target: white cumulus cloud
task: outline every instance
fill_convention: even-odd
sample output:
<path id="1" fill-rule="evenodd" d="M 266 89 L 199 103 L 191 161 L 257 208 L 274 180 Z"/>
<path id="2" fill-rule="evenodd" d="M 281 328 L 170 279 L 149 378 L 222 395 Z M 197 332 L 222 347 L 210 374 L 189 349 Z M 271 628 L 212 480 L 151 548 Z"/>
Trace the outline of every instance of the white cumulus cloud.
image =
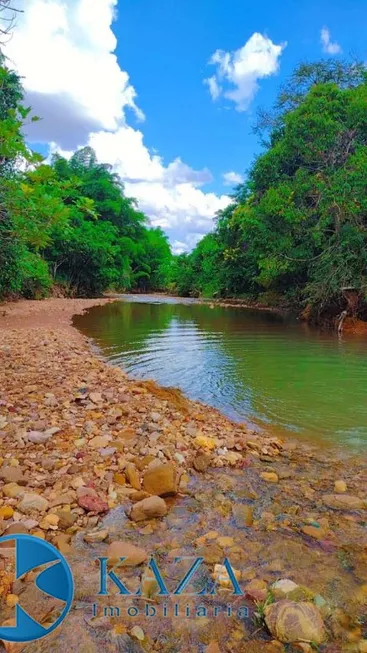
<path id="1" fill-rule="evenodd" d="M 209 60 L 209 64 L 216 66 L 216 73 L 204 81 L 208 85 L 211 96 L 215 100 L 221 95 L 234 102 L 237 111 L 245 111 L 254 97 L 259 87 L 258 81 L 263 78 L 277 73 L 279 66 L 279 60 L 282 53 L 287 44 L 283 43 L 278 45 L 274 44 L 267 36 L 255 32 L 242 47 L 232 52 L 226 52 L 218 49 Z"/>
<path id="2" fill-rule="evenodd" d="M 143 122 L 144 113 L 137 103 L 137 94 L 126 71 L 122 70 L 115 54 L 117 42 L 112 27 L 118 0 L 15 0 L 16 6 L 25 12 L 19 15 L 13 36 L 6 47 L 6 55 L 21 75 L 26 93 L 26 101 L 42 119 L 26 127 L 29 142 L 48 143 L 51 152 L 60 151 L 68 156 L 78 147 L 89 145 L 94 148 L 100 161 L 111 164 L 124 181 L 127 195 L 137 198 L 140 207 L 150 218 L 152 224 L 162 226 L 168 233 L 172 242 L 180 242 L 179 249 L 190 249 L 213 225 L 213 218 L 218 210 L 226 207 L 230 200 L 226 195 L 219 196 L 211 192 L 205 193 L 201 187 L 213 179 L 207 167 L 196 171 L 178 157 L 167 165 L 156 150 L 150 151 L 145 145 L 143 132 L 129 124 L 131 116 Z"/>
<path id="3" fill-rule="evenodd" d="M 334 43 L 331 39 L 331 35 L 329 30 L 327 27 L 323 27 L 321 31 L 321 35 L 320 37 L 321 43 L 323 47 L 323 52 L 334 55 L 343 52 L 341 47 L 335 40 Z"/>
<path id="4" fill-rule="evenodd" d="M 114 52 L 117 43 L 111 27 L 117 0 L 26 0 L 18 0 L 18 5 L 24 12 L 18 19 L 13 35 L 6 48 L 6 55 L 15 65 L 22 77 L 27 96 L 27 101 L 43 119 L 29 128 L 29 136 L 41 142 L 48 142 L 53 138 L 68 149 L 78 145 L 78 139 L 93 129 L 101 128 L 113 130 L 124 120 L 126 107 L 132 109 L 140 121 L 145 117 L 136 104 L 136 91 L 130 83 L 128 74 L 121 70 Z"/>
<path id="5" fill-rule="evenodd" d="M 242 175 L 233 171 L 231 171 L 223 174 L 223 181 L 224 185 L 229 186 L 240 184 L 244 181 Z"/>

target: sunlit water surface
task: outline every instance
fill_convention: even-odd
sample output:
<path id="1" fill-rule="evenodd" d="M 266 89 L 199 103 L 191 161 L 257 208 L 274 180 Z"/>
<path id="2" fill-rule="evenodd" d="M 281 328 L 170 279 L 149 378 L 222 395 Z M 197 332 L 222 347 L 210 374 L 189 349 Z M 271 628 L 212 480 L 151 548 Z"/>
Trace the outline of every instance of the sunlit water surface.
<path id="1" fill-rule="evenodd" d="M 267 427 L 281 435 L 286 431 L 308 439 L 345 445 L 349 449 L 367 449 L 367 340 L 350 336 L 340 339 L 337 335 L 313 329 L 292 319 L 265 311 L 218 307 L 208 304 L 202 305 L 192 301 L 152 296 L 124 296 L 121 301 L 92 309 L 85 315 L 74 318 L 76 326 L 94 340 L 108 360 L 120 366 L 135 378 L 156 380 L 161 385 L 179 387 L 191 398 L 214 406 L 233 419 Z"/>

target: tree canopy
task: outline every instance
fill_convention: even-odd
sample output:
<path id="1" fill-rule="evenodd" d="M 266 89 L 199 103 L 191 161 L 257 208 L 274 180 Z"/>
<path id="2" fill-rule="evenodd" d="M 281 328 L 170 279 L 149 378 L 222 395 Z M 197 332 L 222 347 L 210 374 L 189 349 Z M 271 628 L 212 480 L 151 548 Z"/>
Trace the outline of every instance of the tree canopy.
<path id="1" fill-rule="evenodd" d="M 117 290 L 157 290 L 165 287 L 171 260 L 171 253 L 167 238 L 160 228 L 150 228 L 147 217 L 138 209 L 135 200 L 125 197 L 123 185 L 110 166 L 99 163 L 93 150 L 86 147 L 74 153 L 69 161 L 56 154 L 49 165 L 40 156 L 30 151 L 25 142 L 22 130 L 26 121 L 33 120 L 30 109 L 23 106 L 23 91 L 19 77 L 7 67 L 3 57 L 0 62 L 0 82 L 2 90 L 0 98 L 0 297 L 14 292 L 29 297 L 45 296 L 55 284 L 65 293 L 78 296 L 99 294 L 109 288 Z"/>
<path id="2" fill-rule="evenodd" d="M 294 72 L 290 81 L 281 92 L 273 112 L 261 115 L 257 130 L 269 135 L 264 151 L 254 163 L 244 184 L 237 187 L 232 204 L 219 214 L 214 232 L 202 240 L 191 254 L 176 261 L 176 283 L 178 291 L 211 296 L 233 296 L 244 295 L 255 298 L 278 297 L 298 306 L 307 305 L 316 316 L 333 307 L 337 310 L 345 305 L 344 289 L 351 286 L 357 290 L 363 303 L 367 295 L 367 77 L 365 68 L 358 64 L 342 64 L 331 61 L 301 66 Z"/>

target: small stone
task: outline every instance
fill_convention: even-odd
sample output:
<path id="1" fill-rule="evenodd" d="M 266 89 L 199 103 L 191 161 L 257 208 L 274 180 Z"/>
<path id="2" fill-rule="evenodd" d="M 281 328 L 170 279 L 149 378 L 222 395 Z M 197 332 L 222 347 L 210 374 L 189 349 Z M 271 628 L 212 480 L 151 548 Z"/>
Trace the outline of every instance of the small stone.
<path id="1" fill-rule="evenodd" d="M 130 428 L 126 428 L 119 432 L 119 437 L 123 439 L 128 441 L 136 438 L 136 433 L 134 429 Z"/>
<path id="2" fill-rule="evenodd" d="M 93 392 L 89 394 L 89 398 L 93 403 L 97 404 L 102 402 L 103 400 L 103 398 L 101 394 L 97 392 Z"/>
<path id="3" fill-rule="evenodd" d="M 117 472 L 116 472 L 113 477 L 113 481 L 118 485 L 124 486 L 126 483 L 126 477 L 124 474 Z"/>
<path id="4" fill-rule="evenodd" d="M 223 551 L 219 545 L 215 544 L 209 544 L 198 550 L 198 556 L 203 557 L 205 562 L 208 564 L 217 564 L 223 561 Z"/>
<path id="5" fill-rule="evenodd" d="M 176 495 L 178 487 L 178 476 L 175 465 L 172 463 L 164 463 L 148 467 L 143 476 L 143 489 L 153 495 L 162 496 Z"/>
<path id="6" fill-rule="evenodd" d="M 94 489 L 90 488 L 86 488 L 82 487 L 84 488 L 79 488 L 78 492 L 79 492 L 77 500 L 79 506 L 88 512 L 100 513 L 107 512 L 109 508 L 107 502 L 100 497 L 98 495 Z"/>
<path id="7" fill-rule="evenodd" d="M 77 477 L 73 479 L 70 484 L 76 490 L 81 487 L 85 486 L 85 482 L 83 478 L 81 477 Z"/>
<path id="8" fill-rule="evenodd" d="M 195 437 L 195 443 L 200 447 L 205 449 L 214 450 L 216 446 L 216 442 L 213 437 L 206 436 L 202 434 L 200 434 Z"/>
<path id="9" fill-rule="evenodd" d="M 278 597 L 284 597 L 298 588 L 299 586 L 290 579 L 282 579 L 277 581 L 271 585 L 271 589 L 274 595 Z"/>
<path id="10" fill-rule="evenodd" d="M 131 501 L 134 503 L 136 503 L 143 500 L 144 499 L 150 497 L 150 494 L 147 492 L 143 490 L 137 490 L 139 491 L 134 491 L 134 492 L 130 497 Z"/>
<path id="11" fill-rule="evenodd" d="M 364 501 L 358 497 L 350 495 L 342 494 L 333 494 L 329 495 L 324 495 L 322 498 L 323 503 L 328 507 L 333 509 L 346 510 L 360 510 L 364 509 L 366 505 Z"/>
<path id="12" fill-rule="evenodd" d="M 3 486 L 2 491 L 4 495 L 8 498 L 16 498 L 19 496 L 24 495 L 25 491 L 25 490 L 16 483 L 11 482 Z"/>
<path id="13" fill-rule="evenodd" d="M 130 519 L 136 522 L 158 517 L 164 517 L 167 513 L 167 506 L 164 500 L 157 496 L 152 496 L 142 500 L 135 504 L 132 508 L 129 514 Z"/>
<path id="14" fill-rule="evenodd" d="M 101 448 L 106 447 L 111 440 L 111 436 L 95 436 L 95 437 L 90 440 L 89 439 L 88 446 L 93 449 L 97 449 Z"/>
<path id="15" fill-rule="evenodd" d="M 232 506 L 232 511 L 236 521 L 236 525 L 239 527 L 248 527 L 252 526 L 253 522 L 253 509 L 251 506 L 244 504 L 236 504 Z"/>
<path id="16" fill-rule="evenodd" d="M 109 533 L 108 530 L 104 529 L 102 530 L 98 530 L 92 531 L 85 533 L 83 537 L 84 541 L 88 542 L 89 543 L 97 543 L 105 541 L 108 537 Z"/>
<path id="17" fill-rule="evenodd" d="M 53 470 L 57 461 L 56 460 L 56 459 L 49 457 L 43 457 L 41 460 L 41 467 L 46 470 L 49 471 Z"/>
<path id="18" fill-rule="evenodd" d="M 160 422 L 162 418 L 161 414 L 156 412 L 152 412 L 150 418 L 151 416 L 152 421 L 158 423 L 156 422 Z"/>
<path id="19" fill-rule="evenodd" d="M 320 540 L 324 539 L 325 537 L 325 529 L 310 525 L 305 525 L 307 526 L 302 527 L 302 532 L 306 535 L 315 539 Z"/>
<path id="20" fill-rule="evenodd" d="M 222 651 L 219 645 L 216 641 L 212 640 L 209 644 L 205 649 L 205 653 L 222 653 Z"/>
<path id="21" fill-rule="evenodd" d="M 21 501 L 18 506 L 18 510 L 23 513 L 28 514 L 34 511 L 44 512 L 48 509 L 49 505 L 48 500 L 41 496 L 35 493 L 25 493 Z"/>
<path id="22" fill-rule="evenodd" d="M 277 483 L 279 480 L 279 479 L 278 475 L 274 472 L 262 472 L 260 475 L 262 479 L 266 481 L 267 482 Z"/>
<path id="23" fill-rule="evenodd" d="M 59 518 L 57 514 L 49 513 L 51 514 L 46 515 L 44 519 L 45 519 L 46 522 L 52 526 L 57 526 L 59 522 Z"/>
<path id="24" fill-rule="evenodd" d="M 28 441 L 34 444 L 43 444 L 49 440 L 51 439 L 52 435 L 51 433 L 36 431 L 32 431 L 28 433 L 27 432 L 27 437 Z"/>
<path id="25" fill-rule="evenodd" d="M 22 471 L 19 467 L 7 465 L 8 466 L 3 466 L 0 470 L 0 477 L 6 484 L 13 483 L 20 485 L 26 485 L 27 481 L 24 476 Z"/>
<path id="26" fill-rule="evenodd" d="M 61 553 L 68 553 L 72 551 L 70 543 L 71 537 L 65 534 L 61 534 L 56 536 L 54 542 L 56 546 Z"/>
<path id="27" fill-rule="evenodd" d="M 13 608 L 19 603 L 19 598 L 17 595 L 13 594 L 8 594 L 6 597 L 6 603 L 8 607 Z"/>
<path id="28" fill-rule="evenodd" d="M 108 566 L 114 566 L 119 562 L 120 558 L 127 558 L 118 566 L 125 566 L 134 567 L 139 565 L 146 561 L 148 556 L 144 549 L 138 547 L 126 541 L 115 541 L 110 544 L 107 551 L 108 561 Z"/>
<path id="29" fill-rule="evenodd" d="M 143 631 L 141 627 L 137 626 L 134 626 L 131 630 L 130 632 L 131 636 L 138 640 L 139 641 L 144 641 L 145 637 L 144 631 Z"/>
<path id="30" fill-rule="evenodd" d="M 210 462 L 210 457 L 204 454 L 200 454 L 196 456 L 196 457 L 193 461 L 193 466 L 196 471 L 201 472 L 206 472 L 209 466 Z"/>
<path id="31" fill-rule="evenodd" d="M 24 523 L 19 522 L 17 523 L 11 523 L 7 528 L 3 534 L 5 536 L 16 534 L 26 534 L 28 533 L 28 529 L 26 527 Z M 0 549 L 3 548 L 13 547 L 15 546 L 15 542 L 7 541 L 5 542 L 1 542 L 0 545 Z"/>
<path id="32" fill-rule="evenodd" d="M 8 506 L 4 506 L 0 508 L 0 519 L 2 519 L 6 520 L 11 518 L 12 516 L 13 518 L 14 510 L 12 507 Z"/>
<path id="33" fill-rule="evenodd" d="M 266 582 L 260 579 L 255 578 L 245 585 L 244 590 L 247 597 L 254 601 L 265 601 L 267 594 L 267 586 Z"/>
<path id="34" fill-rule="evenodd" d="M 125 472 L 126 478 L 129 483 L 134 489 L 139 490 L 141 489 L 140 476 L 138 471 L 136 467 L 133 463 L 128 463 L 125 469 Z"/>
<path id="35" fill-rule="evenodd" d="M 343 480 L 336 480 L 334 484 L 334 489 L 336 493 L 343 493 L 347 491 L 347 485 L 345 481 Z"/>
<path id="36" fill-rule="evenodd" d="M 214 568 L 213 579 L 218 582 L 221 587 L 233 587 L 232 581 L 225 566 L 220 564 L 215 564 Z M 232 567 L 233 574 L 238 582 L 241 577 L 241 571 L 237 570 Z"/>
<path id="37" fill-rule="evenodd" d="M 217 542 L 219 546 L 223 548 L 227 548 L 230 547 L 234 545 L 234 541 L 233 537 L 223 536 L 219 537 L 218 536 Z"/>

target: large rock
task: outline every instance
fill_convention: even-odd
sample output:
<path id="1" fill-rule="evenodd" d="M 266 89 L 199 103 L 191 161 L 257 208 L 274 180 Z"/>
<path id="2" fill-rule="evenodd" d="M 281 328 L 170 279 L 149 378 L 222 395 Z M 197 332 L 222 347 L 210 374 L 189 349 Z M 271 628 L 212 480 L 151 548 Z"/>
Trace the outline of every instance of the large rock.
<path id="1" fill-rule="evenodd" d="M 171 462 L 167 463 L 157 464 L 148 468 L 145 472 L 143 478 L 143 489 L 153 495 L 162 496 L 166 496 L 173 495 L 177 493 L 179 479 L 175 465 Z"/>
<path id="2" fill-rule="evenodd" d="M 157 496 L 152 496 L 142 500 L 135 504 L 132 508 L 129 514 L 130 519 L 137 522 L 152 518 L 161 517 L 165 516 L 167 512 L 167 506 L 164 500 Z"/>
<path id="3" fill-rule="evenodd" d="M 332 494 L 328 495 L 324 495 L 322 498 L 324 504 L 328 507 L 333 509 L 346 510 L 361 510 L 367 507 L 367 501 L 355 496 L 344 494 Z"/>
<path id="4" fill-rule="evenodd" d="M 120 558 L 127 557 L 121 564 L 121 566 L 129 566 L 134 567 L 139 565 L 146 561 L 148 556 L 144 549 L 138 547 L 126 541 L 114 541 L 108 546 L 107 555 L 109 559 L 107 564 L 113 566 L 119 562 Z"/>
<path id="5" fill-rule="evenodd" d="M 48 508 L 49 504 L 48 500 L 38 494 L 34 493 L 25 493 L 22 499 L 18 505 L 18 510 L 23 513 L 29 514 L 35 511 L 41 512 L 45 512 Z"/>
<path id="6" fill-rule="evenodd" d="M 306 642 L 311 642 L 317 645 L 321 644 L 325 637 L 325 633 L 323 621 L 319 611 L 314 604 L 308 602 L 298 603 L 284 599 L 265 608 L 265 621 L 272 635 L 283 643 Z"/>

